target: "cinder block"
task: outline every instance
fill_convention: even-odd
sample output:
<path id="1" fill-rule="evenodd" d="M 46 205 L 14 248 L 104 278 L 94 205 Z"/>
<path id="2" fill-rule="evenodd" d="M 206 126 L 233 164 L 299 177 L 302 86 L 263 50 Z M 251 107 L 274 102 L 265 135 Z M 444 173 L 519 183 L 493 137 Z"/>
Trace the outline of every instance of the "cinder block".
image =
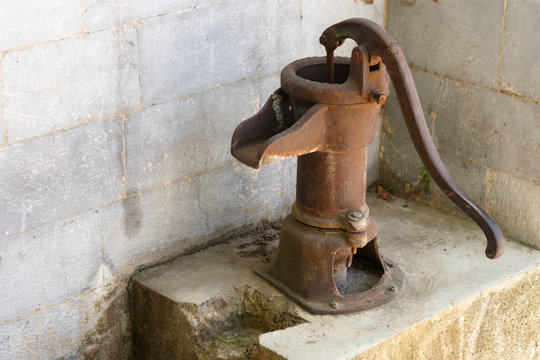
<path id="1" fill-rule="evenodd" d="M 179 253 L 189 247 L 216 237 L 219 233 L 256 222 L 265 217 L 276 218 L 285 215 L 290 209 L 291 201 L 286 162 L 280 162 L 276 164 L 264 166 L 257 171 L 238 163 L 222 168 L 161 188 L 106 206 L 102 210 L 105 258 L 115 271 L 132 271 L 134 265 L 144 262 L 144 255 L 154 260 L 159 257 L 170 258 L 171 254 Z"/>
<path id="2" fill-rule="evenodd" d="M 9 146 L 0 149 L 0 202 L 0 234 L 15 232 L 94 207 L 98 205 L 121 197 L 125 189 L 122 182 L 123 172 L 121 118 L 111 118 L 75 128 L 65 132 L 60 132 Z"/>
<path id="3" fill-rule="evenodd" d="M 521 0 L 519 1 L 509 1 L 507 5 L 507 11 L 503 58 L 502 77 L 502 87 L 527 96 L 536 100 L 540 100 L 540 42 L 538 37 L 540 26 L 540 3 L 536 0 Z"/>
<path id="4" fill-rule="evenodd" d="M 255 80 L 247 80 L 238 83 L 201 93 L 179 101 L 154 106 L 128 116 L 125 126 L 126 132 L 127 182 L 130 189 L 144 190 L 233 161 L 230 149 L 232 134 L 237 124 L 251 116 L 255 111 L 257 99 L 257 85 Z"/>
<path id="5" fill-rule="evenodd" d="M 136 30 L 125 27 L 119 29 L 91 34 L 29 49 L 5 54 L 2 63 L 4 78 L 5 107 L 8 124 L 10 142 L 32 137 L 77 124 L 90 119 L 96 119 L 137 109 L 140 105 L 137 57 L 137 43 Z"/>
<path id="6" fill-rule="evenodd" d="M 521 100 L 507 95 L 449 80 L 445 84 L 439 105 L 434 134 L 438 147 L 445 152 L 453 154 L 465 159 L 472 159 L 477 163 L 511 175 L 520 178 L 529 179 L 536 183 L 540 183 L 540 121 L 540 105 Z"/>
<path id="7" fill-rule="evenodd" d="M 384 132 L 382 142 L 381 179 L 386 183 L 392 186 L 397 193 L 405 194 L 405 184 L 412 185 L 419 178 L 421 169 L 424 167 L 411 141 Z M 451 155 L 440 153 L 440 157 L 454 180 L 471 198 L 481 206 L 485 208 L 486 178 L 486 169 L 473 163 L 461 159 Z M 431 178 L 430 183 L 431 192 L 415 198 L 430 205 L 456 215 L 466 216 L 439 188 L 437 184 Z M 424 189 L 423 185 L 418 185 L 417 190 Z"/>
<path id="8" fill-rule="evenodd" d="M 387 29 L 402 48 L 409 63 L 425 69 L 474 83 L 495 88 L 498 86 L 498 74 L 503 18 L 503 0 L 483 1 L 444 1 L 422 0 L 405 1 L 401 0 L 388 0 L 387 19 Z"/>
<path id="9" fill-rule="evenodd" d="M 361 0 L 338 2 L 327 0 L 321 1 L 302 1 L 302 53 L 303 57 L 316 56 L 322 56 L 326 54 L 324 48 L 319 42 L 319 38 L 324 30 L 328 27 L 334 24 L 347 19 L 357 17 L 370 19 L 383 26 L 384 18 L 384 12 L 385 0 L 374 0 L 372 4 L 367 4 L 367 1 Z M 350 57 L 351 51 L 356 44 L 351 40 L 347 40 L 336 52 L 336 54 Z"/>
<path id="10" fill-rule="evenodd" d="M 68 302 L 5 324 L 0 326 L 0 359 L 28 359 L 43 360 L 67 358 L 78 349 L 81 334 L 80 324 L 84 319 L 82 311 L 82 300 L 76 299 Z M 40 269 L 34 269 L 37 273 Z"/>
<path id="11" fill-rule="evenodd" d="M 139 27 L 143 104 L 147 106 L 194 93 L 223 84 L 262 73 L 277 70 L 298 57 L 300 53 L 300 9 L 298 1 L 273 1 L 255 0 L 251 1 L 232 0 L 175 15 L 160 17 L 144 23 Z"/>
<path id="12" fill-rule="evenodd" d="M 70 218 L 66 218 L 22 233 L 1 238 L 2 247 L 0 251 L 0 287 L 2 291 L 2 305 L 0 309 L 0 323 L 32 311 L 38 308 L 54 304 L 71 297 L 76 296 L 89 289 L 93 279 L 97 274 L 101 262 L 100 249 L 101 242 L 99 224 L 99 215 L 94 210 Z"/>
<path id="13" fill-rule="evenodd" d="M 436 105 L 442 82 L 442 78 L 420 71 L 412 71 L 412 73 L 418 93 L 426 122 L 431 131 L 435 113 Z M 393 86 L 391 86 L 390 93 L 383 110 L 384 120 L 383 125 L 386 132 L 406 138 L 409 138 L 410 136 L 404 121 Z"/>
<path id="14" fill-rule="evenodd" d="M 78 0 L 49 0 L 43 1 L 21 0 L 19 1 L 3 1 L 1 5 L 0 18 L 0 52 L 6 50 L 57 39 L 81 32 L 81 14 L 80 4 Z"/>
<path id="15" fill-rule="evenodd" d="M 143 20 L 148 18 L 165 14 L 190 8 L 202 4 L 211 2 L 211 0 L 158 0 L 148 1 L 126 0 L 83 0 L 85 27 L 86 31 L 93 31 L 135 22 Z"/>
<path id="16" fill-rule="evenodd" d="M 500 226 L 504 234 L 514 239 L 534 247 L 540 250 L 540 185 L 531 183 L 531 182 L 514 178 L 504 173 L 489 170 L 488 177 L 487 207 L 489 211 Z"/>

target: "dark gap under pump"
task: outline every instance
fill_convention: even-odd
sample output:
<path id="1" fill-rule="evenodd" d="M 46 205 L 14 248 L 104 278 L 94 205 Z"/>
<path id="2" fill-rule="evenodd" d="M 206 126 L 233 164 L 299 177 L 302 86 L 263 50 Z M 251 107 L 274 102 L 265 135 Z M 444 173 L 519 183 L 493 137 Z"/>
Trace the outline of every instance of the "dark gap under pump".
<path id="1" fill-rule="evenodd" d="M 377 116 L 389 93 L 389 79 L 392 80 L 404 119 L 418 154 L 441 190 L 482 228 L 487 238 L 486 256 L 497 259 L 503 252 L 503 238 L 500 229 L 491 217 L 456 185 L 439 157 L 427 127 L 412 76 L 402 51 L 396 42 L 382 27 L 367 19 L 349 19 L 325 29 L 319 41 L 326 48 L 327 56 L 301 59 L 286 66 L 281 73 L 281 88 L 275 91 L 257 114 L 239 125 L 233 135 L 231 149 L 233 156 L 246 165 L 258 169 L 262 164 L 298 156 L 296 201 L 292 208 L 292 213 L 283 220 L 278 251 L 268 271 L 260 275 L 309 311 L 319 314 L 333 314 L 360 311 L 386 303 L 396 296 L 402 287 L 404 278 L 397 265 L 379 254 L 377 243 L 378 228 L 366 204 L 366 178 L 367 146 L 373 141 Z M 351 58 L 334 57 L 334 51 L 348 38 L 355 40 L 358 45 L 352 50 Z"/>

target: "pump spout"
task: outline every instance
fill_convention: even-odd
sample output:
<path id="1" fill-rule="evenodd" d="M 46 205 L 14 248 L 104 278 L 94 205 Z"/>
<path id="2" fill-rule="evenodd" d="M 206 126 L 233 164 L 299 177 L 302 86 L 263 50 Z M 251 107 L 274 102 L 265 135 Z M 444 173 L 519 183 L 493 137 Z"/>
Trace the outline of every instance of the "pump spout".
<path id="1" fill-rule="evenodd" d="M 376 119 L 381 103 L 378 99 L 388 94 L 388 82 L 384 65 L 377 63 L 381 71 L 369 72 L 369 55 L 366 48 L 356 47 L 352 52 L 352 58 L 335 58 L 335 83 L 325 82 L 326 58 L 317 57 L 298 60 L 290 64 L 282 71 L 281 78 L 282 87 L 274 92 L 259 112 L 239 125 L 233 135 L 231 145 L 231 154 L 241 162 L 254 168 L 258 168 L 263 164 L 317 152 L 338 153 L 354 151 L 368 146 L 373 140 Z"/>
<path id="2" fill-rule="evenodd" d="M 286 158 L 295 157 L 317 151 L 324 145 L 324 116 L 327 106 L 320 104 L 314 105 L 296 121 L 291 99 L 282 89 L 278 89 L 270 97 L 264 106 L 257 114 L 241 123 L 236 129 L 232 137 L 231 152 L 236 159 L 249 166 L 257 169 L 263 164 L 275 162 Z"/>

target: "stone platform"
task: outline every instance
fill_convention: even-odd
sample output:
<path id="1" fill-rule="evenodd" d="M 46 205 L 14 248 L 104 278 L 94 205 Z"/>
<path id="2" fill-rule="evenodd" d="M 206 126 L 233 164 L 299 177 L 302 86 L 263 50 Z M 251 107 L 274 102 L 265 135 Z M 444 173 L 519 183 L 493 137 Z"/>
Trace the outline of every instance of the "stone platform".
<path id="1" fill-rule="evenodd" d="M 404 286 L 397 298 L 380 307 L 352 315 L 310 315 L 253 272 L 267 267 L 278 241 L 278 229 L 272 224 L 244 236 L 137 274 L 132 283 L 131 296 L 136 354 L 139 359 L 292 359 L 298 360 L 393 359 L 540 359 L 540 252 L 511 241 L 507 241 L 505 254 L 497 260 L 489 260 L 484 256 L 485 241 L 481 230 L 470 220 L 451 216 L 420 204 L 399 199 L 390 202 L 368 197 L 370 212 L 379 224 L 379 243 L 382 254 L 400 266 L 405 276 Z"/>

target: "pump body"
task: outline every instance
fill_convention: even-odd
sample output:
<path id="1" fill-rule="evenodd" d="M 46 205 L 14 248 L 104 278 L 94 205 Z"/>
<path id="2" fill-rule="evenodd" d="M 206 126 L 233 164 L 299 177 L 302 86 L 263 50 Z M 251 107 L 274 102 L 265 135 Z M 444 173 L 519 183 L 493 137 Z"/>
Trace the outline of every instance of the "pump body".
<path id="1" fill-rule="evenodd" d="M 400 48 L 385 30 L 373 22 L 363 19 L 351 19 L 329 27 L 319 39 L 327 51 L 327 57 L 299 59 L 285 67 L 281 74 L 281 88 L 275 91 L 259 113 L 239 125 L 233 135 L 231 153 L 244 164 L 257 168 L 263 164 L 290 157 L 298 157 L 296 201 L 289 216 L 283 221 L 278 250 L 269 270 L 261 275 L 311 312 L 323 314 L 353 312 L 380 305 L 396 296 L 403 284 L 403 276 L 397 265 L 379 255 L 377 244 L 377 225 L 366 203 L 366 180 L 367 146 L 373 141 L 376 122 L 381 107 L 389 93 L 389 79 L 392 79 L 408 129 L 419 154 L 435 181 L 447 195 L 482 227 L 488 239 L 487 256 L 494 258 L 502 254 L 503 240 L 499 229 L 493 220 L 454 183 L 440 159 L 428 131 L 410 71 Z M 359 44 L 353 50 L 350 58 L 334 58 L 333 51 L 347 38 L 353 38 Z"/>

